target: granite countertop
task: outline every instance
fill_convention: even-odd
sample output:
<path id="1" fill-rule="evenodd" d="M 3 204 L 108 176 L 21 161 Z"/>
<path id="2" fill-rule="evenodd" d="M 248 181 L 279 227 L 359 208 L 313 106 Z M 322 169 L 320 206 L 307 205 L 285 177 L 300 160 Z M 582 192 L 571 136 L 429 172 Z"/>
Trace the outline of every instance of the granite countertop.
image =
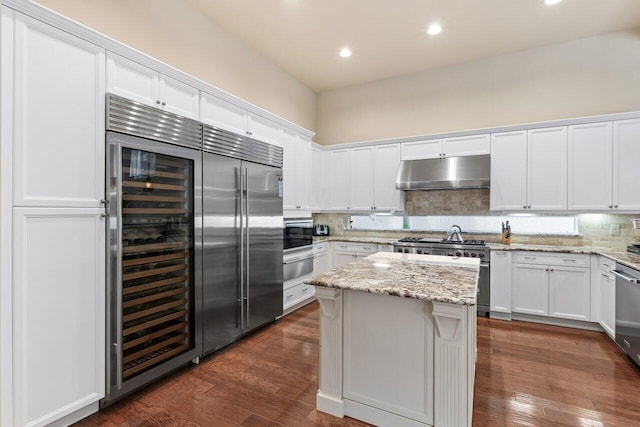
<path id="1" fill-rule="evenodd" d="M 366 237 L 357 237 L 335 236 L 313 236 L 313 243 L 319 243 L 329 241 L 336 241 L 356 243 L 377 244 L 387 245 L 391 245 L 399 240 L 398 238 L 388 238 Z"/>
<path id="2" fill-rule="evenodd" d="M 351 263 L 312 278 L 308 283 L 315 286 L 359 291 L 445 303 L 465 305 L 476 305 L 476 291 L 479 269 L 479 259 L 461 258 L 454 259 L 447 257 L 380 252 L 362 259 L 356 263 Z"/>

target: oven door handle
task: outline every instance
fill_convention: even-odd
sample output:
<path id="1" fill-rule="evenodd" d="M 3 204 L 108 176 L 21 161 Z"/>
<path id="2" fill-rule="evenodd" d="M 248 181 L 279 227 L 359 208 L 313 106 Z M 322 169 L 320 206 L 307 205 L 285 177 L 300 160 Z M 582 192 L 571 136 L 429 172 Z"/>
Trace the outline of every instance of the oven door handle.
<path id="1" fill-rule="evenodd" d="M 307 260 L 316 258 L 313 255 L 312 256 L 301 258 L 296 258 L 296 259 L 285 262 L 282 263 L 284 264 L 292 264 L 298 262 Z"/>
<path id="2" fill-rule="evenodd" d="M 487 263 L 480 263 L 480 268 L 490 268 L 490 265 Z"/>
<path id="3" fill-rule="evenodd" d="M 613 270 L 612 273 L 616 276 L 623 279 L 628 282 L 633 284 L 637 284 L 640 283 L 640 279 L 628 276 L 619 272 L 615 270 Z"/>

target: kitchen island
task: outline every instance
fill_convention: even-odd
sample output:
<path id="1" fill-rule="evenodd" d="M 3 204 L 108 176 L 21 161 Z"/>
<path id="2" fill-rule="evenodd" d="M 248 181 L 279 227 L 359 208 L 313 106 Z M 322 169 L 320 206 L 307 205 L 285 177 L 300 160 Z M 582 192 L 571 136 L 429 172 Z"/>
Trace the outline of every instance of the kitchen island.
<path id="1" fill-rule="evenodd" d="M 377 425 L 394 426 L 471 426 L 476 354 L 476 290 L 480 261 L 476 259 L 390 253 L 381 252 L 313 278 L 310 283 L 316 287 L 316 296 L 320 303 L 320 385 L 316 400 L 318 410 L 339 417 L 348 416 Z"/>

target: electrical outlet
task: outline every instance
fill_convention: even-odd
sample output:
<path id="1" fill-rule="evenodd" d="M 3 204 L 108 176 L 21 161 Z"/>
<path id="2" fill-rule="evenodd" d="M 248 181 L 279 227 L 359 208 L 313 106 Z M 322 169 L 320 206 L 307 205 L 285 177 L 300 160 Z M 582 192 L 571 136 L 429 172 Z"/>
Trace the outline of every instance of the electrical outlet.
<path id="1" fill-rule="evenodd" d="M 611 236 L 618 236 L 620 233 L 620 225 L 618 224 L 610 224 L 610 228 L 609 233 Z"/>

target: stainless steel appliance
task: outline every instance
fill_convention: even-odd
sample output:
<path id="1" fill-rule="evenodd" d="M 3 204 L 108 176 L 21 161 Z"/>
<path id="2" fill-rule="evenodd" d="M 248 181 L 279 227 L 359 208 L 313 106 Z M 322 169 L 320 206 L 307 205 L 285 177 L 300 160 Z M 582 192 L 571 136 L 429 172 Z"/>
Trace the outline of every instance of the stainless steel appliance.
<path id="1" fill-rule="evenodd" d="M 466 240 L 456 243 L 449 240 L 453 238 L 450 232 L 447 239 L 439 239 L 417 238 L 410 237 L 404 238 L 394 243 L 394 252 L 403 253 L 434 255 L 457 257 L 468 257 L 480 259 L 480 270 L 478 284 L 477 306 L 479 314 L 488 315 L 490 308 L 490 250 L 483 240 Z"/>
<path id="2" fill-rule="evenodd" d="M 317 224 L 315 225 L 314 226 L 314 230 L 313 234 L 316 236 L 329 236 L 329 225 Z"/>
<path id="3" fill-rule="evenodd" d="M 273 320 L 282 314 L 283 268 L 283 243 L 281 232 L 283 221 L 283 201 L 279 190 L 282 177 L 282 148 L 210 126 L 204 124 L 203 131 L 204 149 L 203 160 L 203 247 L 203 345 L 205 354 L 215 351 L 231 343 L 252 330 Z"/>
<path id="4" fill-rule="evenodd" d="M 314 233 L 313 222 L 311 218 L 286 218 L 283 223 L 283 239 L 284 251 L 300 247 L 311 246 L 313 243 L 313 235 Z"/>
<path id="5" fill-rule="evenodd" d="M 201 343 L 200 295 L 201 287 L 201 151 L 201 128 L 199 123 L 112 95 L 107 95 L 107 197 L 105 201 L 108 217 L 107 302 L 107 396 L 100 402 L 103 407 L 196 358 L 202 354 Z"/>
<path id="6" fill-rule="evenodd" d="M 397 177 L 396 188 L 400 190 L 439 190 L 473 188 L 488 188 L 490 184 L 491 166 L 490 155 L 472 155 L 474 156 L 444 157 L 434 159 L 406 160 L 402 161 Z"/>
<path id="7" fill-rule="evenodd" d="M 615 338 L 616 342 L 622 349 L 636 364 L 640 365 L 640 309 L 640 271 L 639 271 L 616 262 L 616 267 L 613 273 L 616 277 L 615 296 Z"/>

